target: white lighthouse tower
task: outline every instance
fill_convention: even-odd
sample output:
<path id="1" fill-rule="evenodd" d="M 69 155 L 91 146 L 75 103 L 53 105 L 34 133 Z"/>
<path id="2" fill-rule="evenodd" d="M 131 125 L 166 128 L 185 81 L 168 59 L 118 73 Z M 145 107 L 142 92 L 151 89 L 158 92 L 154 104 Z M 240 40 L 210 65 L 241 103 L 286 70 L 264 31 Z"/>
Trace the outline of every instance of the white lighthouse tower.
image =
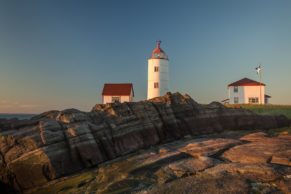
<path id="1" fill-rule="evenodd" d="M 152 52 L 151 58 L 148 59 L 148 86 L 147 99 L 152 99 L 150 98 L 158 97 L 167 93 L 169 90 L 168 86 L 169 76 L 168 74 L 169 62 L 168 58 L 165 52 L 160 48 L 161 41 L 157 41 L 157 45 L 155 49 Z"/>

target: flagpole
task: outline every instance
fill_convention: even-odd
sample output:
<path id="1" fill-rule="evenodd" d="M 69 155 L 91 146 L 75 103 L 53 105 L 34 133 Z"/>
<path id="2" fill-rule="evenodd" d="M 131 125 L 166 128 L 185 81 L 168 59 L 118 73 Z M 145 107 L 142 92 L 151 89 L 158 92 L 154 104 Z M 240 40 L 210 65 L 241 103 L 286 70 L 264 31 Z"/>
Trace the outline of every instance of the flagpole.
<path id="1" fill-rule="evenodd" d="M 260 104 L 264 104 L 262 102 L 262 74 L 260 70 L 260 76 L 259 74 L 260 78 Z"/>
<path id="2" fill-rule="evenodd" d="M 259 65 L 258 70 L 259 79 L 260 89 L 260 103 L 262 106 L 262 70 L 261 65 Z"/>

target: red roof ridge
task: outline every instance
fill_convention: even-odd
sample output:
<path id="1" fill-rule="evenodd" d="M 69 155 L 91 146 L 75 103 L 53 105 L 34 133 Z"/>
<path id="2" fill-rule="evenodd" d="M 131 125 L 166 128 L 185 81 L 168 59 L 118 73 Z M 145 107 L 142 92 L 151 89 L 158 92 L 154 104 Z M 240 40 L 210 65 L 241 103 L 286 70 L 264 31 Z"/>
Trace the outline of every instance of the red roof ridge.
<path id="1" fill-rule="evenodd" d="M 104 83 L 105 86 L 105 84 L 112 85 L 134 85 L 131 83 Z"/>
<path id="2" fill-rule="evenodd" d="M 247 78 L 242 78 L 244 79 L 239 80 L 228 85 L 229 86 L 261 86 L 259 85 L 265 86 L 265 84 L 263 83 L 261 83 L 257 81 Z"/>

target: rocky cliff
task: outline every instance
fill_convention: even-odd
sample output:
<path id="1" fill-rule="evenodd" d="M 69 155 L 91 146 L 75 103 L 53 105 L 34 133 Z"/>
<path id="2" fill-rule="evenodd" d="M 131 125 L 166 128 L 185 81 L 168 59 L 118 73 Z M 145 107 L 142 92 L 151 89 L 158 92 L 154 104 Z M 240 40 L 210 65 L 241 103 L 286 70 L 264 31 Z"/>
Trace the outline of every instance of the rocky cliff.
<path id="1" fill-rule="evenodd" d="M 23 191 L 43 185 L 55 179 L 65 176 L 96 166 L 101 163 L 153 145 L 164 143 L 190 136 L 209 134 L 230 130 L 237 130 L 268 129 L 289 126 L 289 120 L 283 116 L 260 116 L 244 109 L 232 109 L 215 102 L 208 105 L 201 105 L 195 102 L 190 96 L 177 93 L 167 95 L 147 101 L 108 104 L 104 105 L 96 105 L 91 112 L 84 112 L 74 109 L 70 109 L 62 111 L 50 111 L 36 116 L 30 120 L 22 121 L 15 120 L 11 121 L 0 120 L 0 177 L 1 181 L 19 191 Z M 232 158 L 231 154 L 226 157 Z"/>

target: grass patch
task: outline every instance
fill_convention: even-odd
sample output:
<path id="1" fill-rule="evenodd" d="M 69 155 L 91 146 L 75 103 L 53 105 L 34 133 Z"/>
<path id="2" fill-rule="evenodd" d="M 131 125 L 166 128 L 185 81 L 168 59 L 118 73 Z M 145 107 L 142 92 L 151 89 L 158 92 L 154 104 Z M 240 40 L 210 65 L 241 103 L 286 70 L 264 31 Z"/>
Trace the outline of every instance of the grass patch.
<path id="1" fill-rule="evenodd" d="M 225 105 L 228 107 L 239 107 L 247 109 L 252 111 L 258 114 L 263 115 L 284 115 L 290 119 L 291 119 L 291 105 L 259 105 L 245 104 L 242 104 L 238 105 Z"/>
<path id="2" fill-rule="evenodd" d="M 94 178 L 94 172 L 82 172 L 84 173 L 79 173 L 81 174 L 71 176 L 66 179 L 62 178 L 59 180 L 51 181 L 55 183 L 48 185 L 36 190 L 37 191 L 28 192 L 26 193 L 33 194 L 54 194 L 58 193 L 61 194 L 74 193 L 78 193 L 78 190 L 81 184 L 81 187 Z"/>

